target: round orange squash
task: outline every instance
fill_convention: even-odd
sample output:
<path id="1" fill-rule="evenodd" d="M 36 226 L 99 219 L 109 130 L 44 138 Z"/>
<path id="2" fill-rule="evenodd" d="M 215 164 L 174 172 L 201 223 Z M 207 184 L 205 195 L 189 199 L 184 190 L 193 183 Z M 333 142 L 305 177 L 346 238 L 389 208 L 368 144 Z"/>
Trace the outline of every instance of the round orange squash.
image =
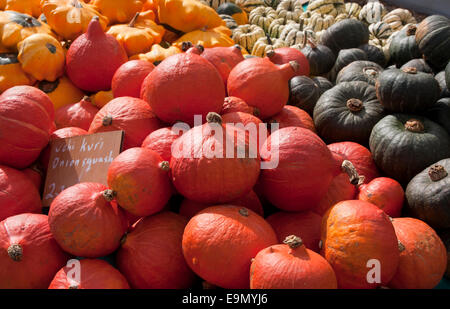
<path id="1" fill-rule="evenodd" d="M 151 149 L 135 147 L 125 151 L 115 158 L 109 167 L 107 177 L 108 185 L 114 192 L 118 204 L 127 211 L 134 215 L 143 217 L 156 213 L 162 210 L 171 197 L 173 190 L 169 176 L 169 163 L 161 158 L 162 157 Z"/>
<path id="2" fill-rule="evenodd" d="M 0 165 L 0 221 L 12 216 L 24 213 L 39 213 L 42 211 L 42 207 L 40 195 L 38 191 L 33 184 L 31 180 L 20 171 L 13 168 L 2 165 Z"/>
<path id="3" fill-rule="evenodd" d="M 388 286 L 392 288 L 401 289 L 432 289 L 440 282 L 446 270 L 447 264 L 447 251 L 442 241 L 433 229 L 423 221 L 412 218 L 394 218 L 392 222 L 399 242 L 400 258 L 399 265 L 395 274 Z"/>
<path id="4" fill-rule="evenodd" d="M 64 267 L 58 271 L 50 284 L 49 289 L 129 289 L 129 284 L 123 275 L 115 268 L 105 261 L 98 259 L 83 259 L 79 261 L 80 271 L 80 280 L 78 281 L 68 277 L 68 273 L 72 270 L 74 266 L 70 267 Z"/>
<path id="5" fill-rule="evenodd" d="M 125 233 L 128 226 L 126 217 L 121 209 L 114 204 L 110 203 L 114 197 L 112 191 L 102 184 L 96 183 L 79 183 L 62 191 L 53 201 L 50 206 L 49 215 L 49 220 L 50 229 L 56 240 L 63 250 L 73 255 L 78 256 L 93 258 L 105 256 L 112 253 L 119 247 L 121 238 Z"/>
<path id="6" fill-rule="evenodd" d="M 57 129 L 68 127 L 77 127 L 87 131 L 91 124 L 99 109 L 91 103 L 91 100 L 89 96 L 85 96 L 80 102 L 66 105 L 58 109 L 55 113 L 55 122 Z"/>
<path id="7" fill-rule="evenodd" d="M 260 251 L 252 261 L 250 272 L 250 289 L 337 289 L 336 275 L 328 262 L 319 254 L 306 248 L 301 238 L 294 235 L 290 235 L 282 242 L 285 244 L 274 245 Z"/>
<path id="8" fill-rule="evenodd" d="M 4 132 L 0 136 L 0 164 L 4 164 L 16 168 L 24 168 L 28 166 L 37 159 L 43 148 L 48 144 L 51 132 L 54 115 L 54 111 L 52 103 L 46 94 L 36 88 L 29 86 L 15 86 L 5 91 L 0 97 L 0 128 L 0 132 Z"/>
<path id="9" fill-rule="evenodd" d="M 130 283 L 133 288 L 140 289 L 181 289 L 190 288 L 193 284 L 196 277 L 185 261 L 181 247 L 183 232 L 188 220 L 177 214 L 166 211 L 155 215 L 146 217 L 139 221 L 127 235 L 118 251 L 116 260 L 119 270 L 123 273 Z"/>
<path id="10" fill-rule="evenodd" d="M 64 266 L 68 258 L 58 245 L 50 231 L 47 216 L 40 214 L 31 214 L 28 213 L 10 217 L 0 222 L 0 289 L 47 289 L 54 275 L 60 268 Z"/>
<path id="11" fill-rule="evenodd" d="M 203 279 L 212 284 L 223 288 L 238 289 L 246 289 L 250 287 L 249 274 L 251 260 L 261 250 L 267 247 L 278 243 L 277 237 L 271 226 L 261 217 L 252 211 L 239 206 L 227 205 L 221 205 L 206 208 L 191 219 L 184 230 L 182 245 L 184 257 L 192 270 Z"/>
<path id="12" fill-rule="evenodd" d="M 401 212 L 404 200 L 404 191 L 401 185 L 395 180 L 390 178 L 384 177 L 378 177 L 366 184 L 360 185 L 359 190 L 358 199 L 371 203 L 377 206 L 384 211 L 391 217 L 400 217 Z"/>
<path id="13" fill-rule="evenodd" d="M 230 127 L 226 124 L 222 124 L 222 118 L 217 113 L 209 113 L 207 117 L 208 122 L 200 126 L 194 127 L 177 139 L 173 145 L 172 157 L 170 162 L 172 181 L 177 191 L 185 197 L 198 202 L 208 204 L 227 203 L 244 195 L 251 191 L 257 180 L 260 172 L 260 161 L 257 146 L 251 135 L 236 127 Z"/>
<path id="14" fill-rule="evenodd" d="M 336 274 L 339 288 L 349 289 L 364 288 L 375 288 L 381 285 L 385 286 L 393 277 L 399 263 L 399 256 L 398 243 L 394 228 L 388 216 L 376 206 L 367 202 L 356 200 L 350 200 L 337 203 L 323 216 L 321 231 L 322 248 L 321 253 L 332 266 Z"/>
<path id="15" fill-rule="evenodd" d="M 144 101 L 137 98 L 127 97 L 121 97 L 112 100 L 103 107 L 99 111 L 94 118 L 91 124 L 88 133 L 94 133 L 121 130 L 125 132 L 123 143 L 123 150 L 124 150 L 134 147 L 140 147 L 143 141 L 147 135 L 161 127 L 161 123 L 156 117 L 149 105 Z"/>

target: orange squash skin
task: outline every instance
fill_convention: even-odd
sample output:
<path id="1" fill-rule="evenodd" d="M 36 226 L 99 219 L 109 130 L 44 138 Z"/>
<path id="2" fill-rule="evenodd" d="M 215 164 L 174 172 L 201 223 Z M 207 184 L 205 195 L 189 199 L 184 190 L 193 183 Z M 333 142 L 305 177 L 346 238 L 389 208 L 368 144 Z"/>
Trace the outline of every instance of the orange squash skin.
<path id="1" fill-rule="evenodd" d="M 133 288 L 144 289 L 182 289 L 191 287 L 195 280 L 195 275 L 188 266 L 184 258 L 181 247 L 182 238 L 183 232 L 188 220 L 181 216 L 172 212 L 167 211 L 151 216 L 145 217 L 136 224 L 127 236 L 119 250 L 116 259 L 119 269 L 126 277 Z"/>
<path id="2" fill-rule="evenodd" d="M 259 251 L 278 242 L 276 234 L 267 222 L 261 217 L 252 211 L 238 206 L 228 205 L 223 205 L 206 208 L 191 219 L 185 229 L 182 242 L 183 254 L 189 266 L 195 273 L 208 282 L 223 288 L 249 288 L 249 273 L 251 261 Z"/>
<path id="3" fill-rule="evenodd" d="M 135 147 L 140 147 L 143 141 L 147 135 L 161 127 L 161 123 L 152 110 L 146 102 L 137 98 L 129 97 L 121 97 L 113 99 L 102 108 L 99 111 L 94 118 L 91 124 L 88 133 L 94 133 L 121 130 L 125 132 L 123 143 L 123 150 Z"/>
<path id="4" fill-rule="evenodd" d="M 175 140 L 182 135 L 183 132 L 176 132 L 176 130 L 172 130 L 169 126 L 168 128 L 162 128 L 155 131 L 149 134 L 144 140 L 141 147 L 148 148 L 157 152 L 161 156 L 163 160 L 170 162 L 172 154 L 172 145 Z"/>
<path id="5" fill-rule="evenodd" d="M 72 268 L 65 267 L 58 271 L 50 284 L 49 289 L 125 289 L 129 289 L 129 284 L 125 278 L 117 269 L 110 265 L 105 261 L 97 259 L 84 259 L 79 261 L 80 263 L 80 281 L 77 285 L 73 285 L 67 276 L 67 272 Z"/>
<path id="6" fill-rule="evenodd" d="M 372 288 L 382 285 L 386 285 L 393 277 L 396 271 L 399 261 L 398 241 L 392 224 L 388 216 L 376 206 L 367 202 L 354 200 L 340 202 L 327 211 L 322 220 L 321 234 L 322 246 L 321 253 L 331 265 L 335 271 L 339 288 L 365 289 Z M 380 283 L 375 282 L 369 283 L 367 279 L 368 273 L 372 268 L 367 263 L 373 259 L 377 259 L 380 263 Z"/>
<path id="7" fill-rule="evenodd" d="M 206 204 L 227 203 L 242 196 L 251 191 L 257 180 L 260 172 L 260 160 L 257 151 L 257 147 L 253 148 L 255 157 L 250 156 L 250 142 L 256 146 L 256 141 L 250 139 L 249 134 L 235 127 L 230 128 L 225 124 L 220 125 L 214 122 L 192 128 L 174 142 L 172 157 L 170 162 L 172 182 L 179 193 L 189 199 Z M 227 143 L 237 139 L 232 149 L 227 149 Z M 239 158 L 237 154 L 240 147 L 245 149 L 244 155 Z M 217 129 L 217 134 L 223 134 L 221 143 L 219 138 L 214 136 Z M 230 158 L 229 153 L 233 154 Z"/>
<path id="8" fill-rule="evenodd" d="M 390 178 L 384 177 L 379 177 L 374 179 L 367 184 L 360 186 L 359 189 L 358 199 L 369 202 L 377 206 L 384 211 L 391 217 L 400 217 L 401 211 L 403 205 L 404 199 L 404 191 L 401 185 L 395 180 Z"/>
<path id="9" fill-rule="evenodd" d="M 285 105 L 279 113 L 272 117 L 269 121 L 271 123 L 278 123 L 280 129 L 281 128 L 292 126 L 300 127 L 308 129 L 317 134 L 314 124 L 313 120 L 309 114 L 305 111 L 297 107 L 289 105 Z"/>
<path id="10" fill-rule="evenodd" d="M 330 265 L 320 254 L 308 249 L 303 245 L 296 248 L 291 248 L 285 244 L 274 245 L 260 251 L 256 256 L 251 264 L 250 277 L 250 289 L 337 289 L 336 275 Z"/>
<path id="11" fill-rule="evenodd" d="M 442 241 L 433 229 L 424 222 L 420 220 L 412 218 L 394 218 L 392 222 L 399 241 L 400 253 L 400 258 L 399 265 L 393 279 L 389 282 L 388 286 L 392 288 L 401 289 L 432 289 L 440 282 L 446 270 L 447 264 L 447 251 Z"/>
<path id="12" fill-rule="evenodd" d="M 211 63 L 202 57 L 193 53 L 176 54 L 165 59 L 144 79 L 141 90 L 141 98 L 149 104 L 157 116 L 163 121 L 172 124 L 178 121 L 182 121 L 192 125 L 194 124 L 194 115 L 202 115 L 204 120 L 208 112 L 220 112 L 225 96 L 225 87 L 219 73 Z"/>
<path id="13" fill-rule="evenodd" d="M 42 210 L 42 205 L 40 195 L 37 188 L 35 188 L 32 181 L 20 171 L 4 165 L 0 165 L 0 221 L 12 216 L 18 215 L 24 213 L 40 213 Z"/>
<path id="14" fill-rule="evenodd" d="M 115 193 L 118 204 L 127 211 L 136 216 L 146 216 L 151 215 L 162 210 L 165 205 L 168 201 L 173 191 L 168 172 L 168 170 L 163 167 L 164 161 L 157 153 L 150 149 L 136 147 L 125 151 L 115 158 L 109 167 L 107 178 L 108 185 Z"/>
<path id="15" fill-rule="evenodd" d="M 69 257 L 61 250 L 50 231 L 47 215 L 35 214 L 26 213 L 15 216 L 12 216 L 0 222 L 0 265 L 0 289 L 46 289 L 50 283 L 54 275 L 60 268 L 64 266 Z M 21 259 L 18 261 L 11 258 L 8 253 L 8 249 L 13 245 L 19 245 L 22 250 Z"/>
<path id="16" fill-rule="evenodd" d="M 128 226 L 127 220 L 122 210 L 115 205 L 108 202 L 103 193 L 108 188 L 102 184 L 96 183 L 80 183 L 66 189 L 57 196 L 51 204 L 49 214 L 49 221 L 50 229 L 56 240 L 63 250 L 76 256 L 89 257 L 93 258 L 105 256 L 115 251 L 120 246 L 120 241 Z"/>
<path id="17" fill-rule="evenodd" d="M 310 130 L 298 127 L 287 127 L 278 130 L 270 135 L 261 148 L 261 156 L 263 160 L 269 161 L 271 157 L 273 149 L 279 151 L 273 151 L 275 156 L 278 152 L 279 161 L 277 167 L 272 169 L 262 169 L 259 184 L 264 196 L 274 205 L 278 208 L 288 211 L 304 211 L 314 209 L 320 201 L 327 191 L 333 177 L 335 161 L 334 161 L 331 153 L 320 138 Z"/>
<path id="18" fill-rule="evenodd" d="M 275 213 L 266 218 L 267 222 L 272 226 L 277 235 L 280 242 L 290 235 L 298 235 L 302 240 L 305 247 L 315 252 L 320 252 L 319 244 L 321 237 L 321 227 L 322 217 L 315 213 L 310 211 L 300 212 L 287 212 L 281 211 L 276 213 Z"/>
<path id="19" fill-rule="evenodd" d="M 225 114 L 233 112 L 243 112 L 258 116 L 258 114 L 257 110 L 253 107 L 249 106 L 246 102 L 239 98 L 235 97 L 225 97 L 224 102 L 221 113 L 222 115 Z"/>

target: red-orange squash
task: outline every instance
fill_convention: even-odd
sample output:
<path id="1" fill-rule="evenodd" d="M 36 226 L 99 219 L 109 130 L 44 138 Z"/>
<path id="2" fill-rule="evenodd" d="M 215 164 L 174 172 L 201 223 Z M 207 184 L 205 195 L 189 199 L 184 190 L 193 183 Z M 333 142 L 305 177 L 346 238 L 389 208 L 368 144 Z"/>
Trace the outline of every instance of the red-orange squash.
<path id="1" fill-rule="evenodd" d="M 248 193 L 256 183 L 260 172 L 260 161 L 256 142 L 250 140 L 251 136 L 242 130 L 235 127 L 229 127 L 225 124 L 221 124 L 221 117 L 214 112 L 207 115 L 208 122 L 200 126 L 196 126 L 184 134 L 174 142 L 170 164 L 173 184 L 178 192 L 187 198 L 204 204 L 219 203 L 227 203 Z"/>
<path id="2" fill-rule="evenodd" d="M 0 221 L 12 216 L 24 213 L 40 213 L 42 209 L 41 199 L 38 190 L 27 176 L 20 171 L 13 168 L 2 165 L 0 165 Z"/>
<path id="3" fill-rule="evenodd" d="M 93 258 L 105 256 L 112 253 L 119 247 L 121 238 L 125 233 L 128 226 L 128 223 L 122 210 L 114 204 L 110 203 L 114 197 L 113 192 L 104 185 L 97 183 L 79 183 L 62 191 L 53 201 L 50 206 L 48 222 L 49 221 L 50 229 L 56 240 L 63 250 L 73 255 L 78 256 Z"/>
<path id="4" fill-rule="evenodd" d="M 91 103 L 91 99 L 86 95 L 80 102 L 72 104 L 66 105 L 58 109 L 55 113 L 55 122 L 57 129 L 68 127 L 77 127 L 87 131 L 89 128 L 96 114 L 100 110 Z"/>
<path id="5" fill-rule="evenodd" d="M 142 84 L 144 80 L 147 76 L 155 67 L 152 63 L 142 60 L 132 60 L 125 63 L 118 68 L 113 77 L 112 82 L 112 91 L 115 98 L 120 97 L 127 96 L 131 97 L 140 98 L 141 88 Z"/>
<path id="6" fill-rule="evenodd" d="M 332 266 L 336 274 L 339 288 L 348 289 L 362 289 L 375 288 L 381 285 L 386 286 L 394 276 L 399 263 L 399 256 L 398 243 L 394 228 L 388 216 L 376 206 L 367 202 L 357 200 L 341 201 L 332 207 L 323 217 L 321 237 L 322 243 L 321 253 Z"/>
<path id="7" fill-rule="evenodd" d="M 282 244 L 274 245 L 260 251 L 252 261 L 250 272 L 250 289 L 337 289 L 337 284 L 336 275 L 328 262 L 319 254 L 306 248 L 301 238 L 294 235 L 287 236 Z"/>
<path id="8" fill-rule="evenodd" d="M 161 211 L 168 201 L 172 194 L 173 189 L 170 181 L 169 172 L 169 163 L 161 158 L 157 153 L 150 149 L 136 147 L 125 151 L 115 158 L 109 167 L 107 178 L 108 185 L 113 191 L 119 205 L 127 211 L 134 215 L 144 217 Z"/>
<path id="9" fill-rule="evenodd" d="M 140 147 L 144 139 L 152 132 L 160 128 L 161 124 L 152 110 L 146 102 L 137 98 L 127 97 L 121 97 L 112 100 L 99 110 L 92 122 L 89 129 L 89 133 L 106 132 L 108 131 L 123 130 L 125 133 L 123 144 L 123 150 L 124 150 L 134 147 Z"/>
<path id="10" fill-rule="evenodd" d="M 264 216 L 264 211 L 261 202 L 256 194 L 252 189 L 249 193 L 242 197 L 237 199 L 229 203 L 232 205 L 241 206 L 249 209 L 261 216 Z M 184 199 L 181 203 L 179 211 L 180 214 L 189 219 L 190 219 L 198 213 L 203 210 L 213 205 L 204 204 L 193 201 L 188 199 Z"/>
<path id="11" fill-rule="evenodd" d="M 139 221 L 127 235 L 118 251 L 116 260 L 119 269 L 125 276 L 133 288 L 140 289 L 183 289 L 190 288 L 193 284 L 195 280 L 195 275 L 188 266 L 184 258 L 181 246 L 184 229 L 188 220 L 177 214 L 166 211 L 155 215 L 146 217 Z"/>
<path id="12" fill-rule="evenodd" d="M 194 53 L 183 53 L 174 55 L 165 59 L 146 77 L 142 85 L 141 94 L 141 98 L 147 101 L 157 116 L 163 121 L 172 124 L 178 121 L 182 121 L 191 125 L 194 124 L 194 115 L 202 115 L 203 121 L 209 112 L 220 112 L 225 96 L 225 88 L 221 76 L 214 66 L 208 61 L 202 57 Z"/>
<path id="13" fill-rule="evenodd" d="M 341 157 L 341 162 L 339 163 L 339 167 L 343 160 L 348 160 L 352 162 L 357 171 L 360 176 L 364 176 L 364 183 L 368 183 L 373 179 L 379 176 L 379 172 L 376 166 L 371 153 L 367 148 L 357 143 L 353 142 L 339 142 L 337 143 L 329 144 L 328 147 L 331 151 L 333 153 Z"/>
<path id="14" fill-rule="evenodd" d="M 313 120 L 309 114 L 305 111 L 297 107 L 290 105 L 285 105 L 279 113 L 270 118 L 269 123 L 277 123 L 279 128 L 283 128 L 292 126 L 296 127 L 300 127 L 308 129 L 317 134 L 314 124 Z"/>
<path id="15" fill-rule="evenodd" d="M 72 263 L 73 262 L 68 263 L 71 267 L 66 266 L 58 271 L 50 284 L 49 289 L 129 289 L 129 284 L 123 275 L 115 268 L 105 261 L 98 259 L 83 259 L 79 261 L 80 277 L 75 279 L 70 276 L 77 266 L 73 266 L 76 262 Z"/>
<path id="16" fill-rule="evenodd" d="M 281 47 L 271 51 L 267 52 L 267 57 L 274 63 L 279 65 L 287 63 L 291 61 L 295 61 L 299 64 L 299 68 L 296 75 L 299 76 L 301 75 L 308 76 L 310 75 L 310 67 L 309 62 L 305 55 L 302 52 L 295 48 L 289 47 Z"/>
<path id="17" fill-rule="evenodd" d="M 241 50 L 242 49 L 239 45 L 235 45 L 230 47 L 221 47 L 205 48 L 201 55 L 204 58 L 214 65 L 215 68 L 217 69 L 221 76 L 225 86 L 227 85 L 228 76 L 233 68 L 239 63 L 244 60 Z"/>
<path id="18" fill-rule="evenodd" d="M 320 251 L 319 244 L 321 237 L 321 227 L 322 217 L 315 213 L 310 211 L 300 212 L 287 212 L 281 211 L 273 214 L 266 218 L 267 221 L 272 227 L 276 233 L 280 242 L 290 235 L 298 235 L 301 237 L 303 245 L 307 248 L 318 253 Z"/>
<path id="19" fill-rule="evenodd" d="M 412 218 L 394 218 L 392 222 L 399 242 L 400 258 L 398 267 L 393 279 L 389 282 L 388 286 L 392 288 L 401 289 L 432 289 L 440 282 L 446 270 L 447 264 L 447 251 L 442 241 L 433 229 L 423 221 Z"/>
<path id="20" fill-rule="evenodd" d="M 47 289 L 53 277 L 58 270 L 65 265 L 68 257 L 60 248 L 50 232 L 47 216 L 40 214 L 30 214 L 28 213 L 10 217 L 0 222 L 0 265 L 0 289 Z"/>
<path id="21" fill-rule="evenodd" d="M 228 113 L 235 112 L 243 112 L 251 114 L 258 116 L 259 114 L 256 108 L 250 106 L 243 100 L 239 98 L 235 97 L 227 97 L 224 99 L 224 103 L 222 108 L 221 115 Z"/>
<path id="22" fill-rule="evenodd" d="M 288 211 L 302 211 L 314 209 L 326 193 L 334 175 L 334 168 L 335 162 L 331 153 L 323 141 L 314 133 L 310 130 L 298 127 L 287 127 L 274 131 L 265 142 L 260 149 L 262 161 L 267 163 L 270 168 L 262 169 L 259 181 L 260 188 L 267 200 L 280 209 Z"/>
<path id="23" fill-rule="evenodd" d="M 116 70 L 124 63 L 128 61 L 128 57 L 124 49 L 115 38 L 111 35 L 104 33 L 98 17 L 96 15 L 89 24 L 88 28 L 86 33 L 80 36 L 71 44 L 66 56 L 66 72 L 71 81 L 79 88 L 85 91 L 91 92 L 95 92 L 107 90 L 111 89 L 111 81 Z"/>
<path id="24" fill-rule="evenodd" d="M 144 140 L 142 144 L 142 148 L 148 148 L 155 151 L 161 156 L 164 161 L 170 161 L 172 154 L 172 145 L 174 141 L 184 133 L 182 130 L 178 130 L 169 127 L 165 128 L 161 128 L 149 134 Z"/>
<path id="25" fill-rule="evenodd" d="M 223 288 L 240 289 L 248 289 L 250 285 L 249 280 L 249 273 L 251 261 L 259 251 L 267 247 L 278 243 L 277 236 L 269 224 L 261 217 L 252 211 L 239 206 L 227 205 L 221 205 L 207 208 L 200 212 L 189 221 L 184 231 L 182 243 L 183 254 L 190 268 L 203 279 L 212 284 Z"/>
<path id="26" fill-rule="evenodd" d="M 369 202 L 377 206 L 381 209 L 387 214 L 391 217 L 400 217 L 401 212 L 404 200 L 404 191 L 401 185 L 395 180 L 390 178 L 384 177 L 378 177 L 366 184 L 360 185 L 359 190 L 358 199 Z"/>
<path id="27" fill-rule="evenodd" d="M 54 115 L 53 104 L 45 93 L 38 89 L 30 86 L 16 86 L 5 91 L 0 97 L 0 119 L 0 132 L 4 132 L 0 135 L 0 164 L 4 164 L 16 168 L 24 168 L 28 166 L 37 159 L 41 151 L 49 142 Z"/>
<path id="28" fill-rule="evenodd" d="M 289 100 L 289 85 L 288 81 L 295 75 L 298 69 L 298 62 L 292 62 L 278 66 L 273 63 L 267 58 L 262 58 L 256 57 L 246 59 L 235 66 L 231 71 L 229 75 L 227 85 L 228 95 L 237 97 L 243 99 L 249 106 L 257 107 L 260 113 L 260 118 L 265 119 L 273 116 L 280 112 Z"/>

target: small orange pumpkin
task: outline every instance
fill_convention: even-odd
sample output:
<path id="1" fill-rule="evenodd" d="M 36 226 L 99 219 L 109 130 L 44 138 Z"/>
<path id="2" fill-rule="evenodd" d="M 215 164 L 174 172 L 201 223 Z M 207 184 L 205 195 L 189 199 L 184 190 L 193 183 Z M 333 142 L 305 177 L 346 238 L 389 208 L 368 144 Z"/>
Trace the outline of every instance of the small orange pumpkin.
<path id="1" fill-rule="evenodd" d="M 384 177 L 379 177 L 374 179 L 370 182 L 368 184 L 364 184 L 359 187 L 358 199 L 369 202 L 377 206 L 384 211 L 391 217 L 399 217 L 400 215 L 404 200 L 404 191 L 401 185 L 395 180 L 390 178 Z"/>
<path id="2" fill-rule="evenodd" d="M 141 17 L 138 12 L 129 24 L 114 25 L 106 32 L 115 37 L 119 43 L 123 46 L 129 57 L 138 54 L 147 52 L 151 49 L 152 45 L 160 43 L 163 35 L 165 31 L 163 27 L 158 25 L 151 19 Z"/>
<path id="3" fill-rule="evenodd" d="M 2 6 L 2 10 L 14 11 L 30 15 L 36 18 L 38 18 L 41 14 L 41 9 L 40 0 L 5 0 L 4 3 L 5 1 L 4 9 Z"/>
<path id="4" fill-rule="evenodd" d="M 184 230 L 182 244 L 183 254 L 190 268 L 202 278 L 208 282 L 223 288 L 250 288 L 249 275 L 251 260 L 259 251 L 267 247 L 278 243 L 277 236 L 271 227 L 263 218 L 252 211 L 239 206 L 229 205 L 221 205 L 206 208 L 191 219 Z"/>
<path id="5" fill-rule="evenodd" d="M 98 16 L 100 24 L 105 31 L 108 23 L 108 18 L 98 12 L 93 5 L 84 3 L 84 2 L 77 0 L 42 0 L 42 11 L 46 18 L 48 25 L 59 35 L 66 40 L 73 40 L 87 31 L 88 25 L 94 16 Z"/>
<path id="6" fill-rule="evenodd" d="M 397 270 L 393 278 L 389 283 L 388 287 L 400 289 L 432 289 L 440 282 L 446 270 L 447 264 L 447 251 L 442 241 L 433 229 L 423 221 L 412 218 L 394 218 L 392 222 L 399 242 L 400 258 Z"/>
<path id="7" fill-rule="evenodd" d="M 195 45 L 201 45 L 206 48 L 217 47 L 228 47 L 237 44 L 225 33 L 216 28 L 207 30 L 208 29 L 202 29 L 193 31 L 185 34 L 176 40 L 173 44 L 181 49 L 184 42 L 190 42 Z"/>
<path id="8" fill-rule="evenodd" d="M 59 77 L 63 75 L 65 63 L 65 56 L 63 48 L 58 40 L 47 34 L 38 33 L 30 36 L 25 39 L 18 44 L 18 49 L 19 51 L 18 58 L 22 65 L 23 70 L 38 80 L 47 80 L 51 82 L 55 81 Z"/>
<path id="9" fill-rule="evenodd" d="M 91 95 L 91 103 L 99 108 L 101 108 L 114 99 L 114 96 L 112 90 L 108 91 L 102 91 L 98 92 L 95 94 Z"/>
<path id="10" fill-rule="evenodd" d="M 125 23 L 129 22 L 137 12 L 139 12 L 142 10 L 144 1 L 138 0 L 94 0 L 90 2 L 98 11 L 109 19 L 109 24 Z"/>
<path id="11" fill-rule="evenodd" d="M 143 54 L 139 54 L 131 57 L 130 60 L 142 60 L 147 61 L 153 63 L 157 63 L 162 61 L 168 57 L 179 53 L 182 53 L 182 51 L 179 47 L 175 46 L 171 46 L 167 48 L 165 48 L 158 44 L 154 44 L 156 45 L 153 45 L 150 52 Z"/>
<path id="12" fill-rule="evenodd" d="M 23 69 L 17 58 L 17 54 L 11 53 L 0 53 L 0 93 L 12 87 L 20 85 L 32 85 L 35 80 L 32 76 L 28 75 Z"/>
<path id="13" fill-rule="evenodd" d="M 285 244 L 274 245 L 260 251 L 252 261 L 250 272 L 250 289 L 336 289 L 337 285 L 336 276 L 330 264 L 319 254 L 305 247 L 300 237 L 294 235 L 290 235 L 282 242 Z"/>
<path id="14" fill-rule="evenodd" d="M 321 236 L 322 246 L 321 253 L 332 266 L 336 274 L 339 288 L 375 288 L 379 286 L 388 284 L 394 276 L 399 262 L 399 256 L 398 243 L 394 228 L 388 216 L 376 206 L 367 202 L 356 200 L 341 201 L 327 211 L 322 220 Z"/>
<path id="15" fill-rule="evenodd" d="M 62 75 L 62 77 L 52 82 L 46 81 L 45 80 L 41 81 L 35 86 L 47 94 L 50 98 L 53 104 L 55 110 L 56 110 L 65 105 L 74 103 L 78 102 L 83 98 L 85 94 L 72 83 L 68 77 Z"/>
<path id="16" fill-rule="evenodd" d="M 225 23 L 214 10 L 210 7 L 197 0 L 159 0 L 157 4 L 158 8 L 158 19 L 161 24 L 166 24 L 173 28 L 186 33 L 203 28 L 211 29 L 225 24 Z"/>

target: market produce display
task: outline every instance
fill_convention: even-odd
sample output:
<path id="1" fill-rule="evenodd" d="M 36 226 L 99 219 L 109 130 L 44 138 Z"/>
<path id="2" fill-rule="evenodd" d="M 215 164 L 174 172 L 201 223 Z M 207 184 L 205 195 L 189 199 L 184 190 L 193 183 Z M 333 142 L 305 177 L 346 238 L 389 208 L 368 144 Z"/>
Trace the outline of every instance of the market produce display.
<path id="1" fill-rule="evenodd" d="M 185 0 L 0 0 L 0 289 L 364 289 L 433 289 L 450 276 L 450 19 L 440 15 L 421 16 L 405 8 L 391 9 L 381 1 L 310 0 Z M 49 205 L 44 205 L 46 177 L 57 141 L 115 131 L 123 131 L 122 151 L 108 162 L 103 183 L 80 181 L 57 192 Z"/>

